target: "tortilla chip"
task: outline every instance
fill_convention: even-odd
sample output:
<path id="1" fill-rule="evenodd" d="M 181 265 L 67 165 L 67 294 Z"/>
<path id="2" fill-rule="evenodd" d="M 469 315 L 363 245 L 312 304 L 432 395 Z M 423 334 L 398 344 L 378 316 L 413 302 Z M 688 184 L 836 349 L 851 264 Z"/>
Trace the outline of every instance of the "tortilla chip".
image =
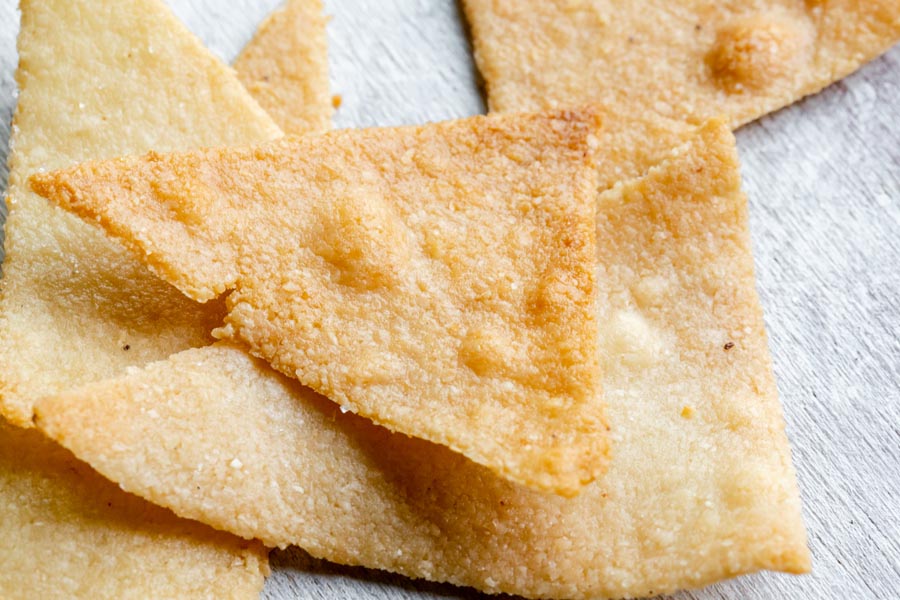
<path id="1" fill-rule="evenodd" d="M 267 365 L 224 343 L 183 353 L 118 380 L 97 383 L 39 404 L 38 425 L 128 490 L 218 527 L 277 546 L 298 544 L 316 556 L 339 562 L 391 570 L 412 576 L 537 597 L 611 597 L 655 595 L 761 569 L 802 572 L 810 568 L 804 528 L 754 280 L 745 198 L 740 191 L 735 142 L 724 123 L 713 123 L 645 178 L 619 186 L 600 197 L 598 224 L 602 370 L 616 446 L 609 472 L 573 499 L 541 494 L 501 479 L 443 447 L 391 433 L 339 408 L 293 381 L 273 374 Z"/>
<path id="2" fill-rule="evenodd" d="M 0 419 L 0 565 L 0 598 L 257 598 L 268 572 L 267 552 L 259 542 L 249 542 L 182 518 L 124 492 L 38 432 L 12 427 Z"/>
<path id="3" fill-rule="evenodd" d="M 84 383 L 123 373 L 126 367 L 161 360 L 180 350 L 210 343 L 210 330 L 221 322 L 225 310 L 221 303 L 200 307 L 154 276 L 108 236 L 30 192 L 25 181 L 33 172 L 67 166 L 91 158 L 101 158 L 156 149 L 179 149 L 199 146 L 256 142 L 278 137 L 281 132 L 245 91 L 230 70 L 209 53 L 163 4 L 154 0 L 128 2 L 73 0 L 26 0 L 21 3 L 20 63 L 17 77 L 20 93 L 14 120 L 4 262 L 0 298 L 0 413 L 17 425 L 30 426 L 32 399 Z"/>
<path id="4" fill-rule="evenodd" d="M 219 321 L 222 311 L 198 308 L 162 283 L 105 237 L 25 189 L 26 176 L 44 167 L 63 166 L 85 158 L 146 149 L 157 143 L 179 147 L 205 142 L 266 139 L 278 131 L 224 68 L 219 66 L 158 2 L 25 1 L 21 2 L 19 100 L 13 132 L 4 278 L 0 282 L 0 411 L 19 425 L 31 426 L 33 398 L 123 370 L 127 364 L 141 364 L 208 340 L 208 328 Z M 268 569 L 265 549 L 180 518 L 126 494 L 37 433 L 18 430 L 0 422 L 0 592 L 1 597 L 257 597 Z M 243 119 L 215 132 L 215 114 Z M 201 75 L 210 79 L 207 90 L 190 81 Z M 189 97 L 202 107 L 196 112 L 184 104 Z M 222 88 L 223 98 L 210 100 Z"/>
<path id="5" fill-rule="evenodd" d="M 345 131 L 242 149 L 220 149 L 96 162 L 30 179 L 36 191 L 86 217 L 98 219 L 112 234 L 123 238 L 167 280 L 197 301 L 209 300 L 230 289 L 226 325 L 217 335 L 244 340 L 256 355 L 351 410 L 398 431 L 446 445 L 516 481 L 570 496 L 605 469 L 607 448 L 603 412 L 598 387 L 593 258 L 597 177 L 590 149 L 598 115 L 587 109 L 577 112 L 480 117 L 421 127 Z"/>
<path id="6" fill-rule="evenodd" d="M 285 133 L 298 135 L 326 132 L 330 129 L 333 106 L 329 89 L 326 24 L 321 0 L 288 0 L 284 7 L 270 15 L 263 23 L 252 40 L 242 51 L 233 65 L 241 82 Z"/>
<path id="7" fill-rule="evenodd" d="M 471 25 L 477 63 L 486 81 L 490 108 L 496 111 L 532 110 L 597 101 L 625 111 L 655 111 L 670 117 L 696 122 L 725 113 L 735 127 L 792 103 L 853 72 L 900 40 L 900 15 L 896 0 L 759 0 L 744 2 L 713 0 L 652 1 L 638 3 L 609 0 L 582 0 L 574 2 L 518 2 L 511 0 L 463 0 L 464 9 Z"/>

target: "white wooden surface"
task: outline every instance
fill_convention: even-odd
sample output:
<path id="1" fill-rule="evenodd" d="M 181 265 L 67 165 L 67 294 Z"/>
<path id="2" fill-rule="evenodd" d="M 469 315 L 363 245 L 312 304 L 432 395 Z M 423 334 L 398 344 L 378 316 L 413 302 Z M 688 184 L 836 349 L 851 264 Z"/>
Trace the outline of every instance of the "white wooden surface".
<path id="1" fill-rule="evenodd" d="M 677 596 L 680 600 L 793 598 L 900 599 L 900 46 L 851 77 L 816 96 L 740 130 L 737 134 L 750 204 L 760 290 L 766 314 L 775 365 L 801 485 L 814 560 L 814 573 L 803 578 L 763 573 Z M 418 123 L 483 112 L 483 106 L 458 6 L 451 0 L 328 0 L 333 91 L 344 97 L 335 122 L 340 127 Z M 346 568 L 311 559 L 299 550 L 273 553 L 274 572 L 265 589 L 264 598 L 355 599 L 480 597 L 474 592 L 361 569 Z M 222 59 L 231 60 L 278 0 L 170 0 L 175 11 Z M 18 23 L 14 0 L 0 0 L 0 159 L 5 158 L 8 123 L 14 104 L 15 35 Z"/>

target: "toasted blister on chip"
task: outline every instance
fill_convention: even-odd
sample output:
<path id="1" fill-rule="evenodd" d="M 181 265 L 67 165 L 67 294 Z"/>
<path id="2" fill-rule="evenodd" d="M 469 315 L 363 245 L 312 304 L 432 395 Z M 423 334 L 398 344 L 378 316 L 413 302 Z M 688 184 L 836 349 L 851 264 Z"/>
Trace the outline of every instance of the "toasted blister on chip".
<path id="1" fill-rule="evenodd" d="M 39 426 L 123 487 L 184 515 L 274 546 L 299 545 L 316 556 L 343 563 L 391 570 L 411 576 L 536 597 L 589 598 L 655 595 L 761 569 L 804 572 L 810 565 L 796 482 L 770 362 L 760 305 L 755 289 L 745 198 L 741 193 L 735 141 L 724 122 L 712 122 L 646 176 L 614 187 L 599 197 L 596 225 L 600 368 L 615 444 L 609 471 L 571 500 L 515 485 L 442 446 L 388 431 L 347 412 L 227 342 L 179 354 L 129 375 L 44 400 L 37 407 Z"/>
<path id="2" fill-rule="evenodd" d="M 284 132 L 295 135 L 320 133 L 330 129 L 333 106 L 329 90 L 326 24 L 321 0 L 288 0 L 283 7 L 271 14 L 259 28 L 255 36 L 240 53 L 233 65 L 241 82 Z"/>
<path id="3" fill-rule="evenodd" d="M 692 0 L 652 0 L 640 3 L 599 0 L 520 2 L 513 0 L 463 0 L 463 6 L 471 26 L 477 64 L 485 80 L 490 108 L 497 111 L 531 110 L 598 101 L 622 111 L 653 111 L 669 117 L 696 122 L 726 113 L 735 127 L 792 103 L 853 72 L 900 40 L 900 11 L 895 0 L 758 0 L 750 1 Z"/>
<path id="4" fill-rule="evenodd" d="M 210 331 L 225 316 L 222 303 L 198 306 L 159 279 L 108 236 L 29 191 L 25 180 L 33 173 L 122 154 L 263 141 L 280 136 L 279 129 L 242 87 L 231 70 L 215 58 L 162 3 L 155 0 L 120 2 L 109 0 L 26 0 L 21 3 L 22 24 L 19 37 L 18 102 L 13 124 L 3 276 L 0 280 L 0 413 L 16 425 L 30 426 L 33 399 L 83 383 L 123 373 L 127 367 L 164 359 L 174 352 L 211 343 Z"/>
<path id="5" fill-rule="evenodd" d="M 267 550 L 258 542 L 250 542 L 182 518 L 135 496 L 127 494 L 39 432 L 12 427 L 0 417 L 0 565 L 0 597 L 10 600 L 32 598 L 258 598 L 268 571 Z"/>
<path id="6" fill-rule="evenodd" d="M 606 468 L 607 436 L 598 379 L 594 224 L 597 175 L 592 154 L 600 113 L 585 110 L 472 118 L 419 127 L 340 131 L 313 137 L 287 139 L 244 149 L 223 148 L 95 162 L 31 178 L 34 190 L 85 217 L 97 219 L 108 231 L 124 240 L 165 279 L 199 302 L 227 292 L 228 315 L 217 336 L 238 338 L 275 367 L 349 409 L 397 431 L 446 445 L 514 481 L 571 496 Z"/>

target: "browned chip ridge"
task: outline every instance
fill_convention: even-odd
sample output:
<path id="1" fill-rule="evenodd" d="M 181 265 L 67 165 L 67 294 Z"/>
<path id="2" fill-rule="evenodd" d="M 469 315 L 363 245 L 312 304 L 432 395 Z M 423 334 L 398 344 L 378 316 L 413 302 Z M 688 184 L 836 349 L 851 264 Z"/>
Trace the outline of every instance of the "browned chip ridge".
<path id="1" fill-rule="evenodd" d="M 207 301 L 229 290 L 227 323 L 216 335 L 239 338 L 273 366 L 350 409 L 392 429 L 446 445 L 520 483 L 571 496 L 606 468 L 606 429 L 597 382 L 594 261 L 596 172 L 590 146 L 596 146 L 597 113 L 587 109 L 543 114 L 476 117 L 430 126 L 334 132 L 313 138 L 287 139 L 244 150 L 218 149 L 99 162 L 32 178 L 33 189 L 83 216 L 95 220 L 127 243 L 165 279 L 196 300 Z"/>

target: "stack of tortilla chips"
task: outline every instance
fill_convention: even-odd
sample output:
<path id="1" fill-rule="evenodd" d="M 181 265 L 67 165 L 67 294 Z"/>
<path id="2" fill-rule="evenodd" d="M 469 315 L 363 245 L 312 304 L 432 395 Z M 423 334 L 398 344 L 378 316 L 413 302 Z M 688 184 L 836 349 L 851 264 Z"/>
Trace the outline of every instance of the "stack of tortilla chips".
<path id="1" fill-rule="evenodd" d="M 254 597 L 268 572 L 265 547 L 299 546 L 318 558 L 529 597 L 594 598 L 655 595 L 762 569 L 801 573 L 811 565 L 797 488 L 766 342 L 732 128 L 815 91 L 882 52 L 900 37 L 900 18 L 887 2 L 660 2 L 639 10 L 605 0 L 561 3 L 464 1 L 494 114 L 417 127 L 328 131 L 331 113 L 322 7 L 318 1 L 292 0 L 265 23 L 231 70 L 214 59 L 158 0 L 24 0 L 0 310 L 0 453 L 1 593 L 76 596 Z"/>

